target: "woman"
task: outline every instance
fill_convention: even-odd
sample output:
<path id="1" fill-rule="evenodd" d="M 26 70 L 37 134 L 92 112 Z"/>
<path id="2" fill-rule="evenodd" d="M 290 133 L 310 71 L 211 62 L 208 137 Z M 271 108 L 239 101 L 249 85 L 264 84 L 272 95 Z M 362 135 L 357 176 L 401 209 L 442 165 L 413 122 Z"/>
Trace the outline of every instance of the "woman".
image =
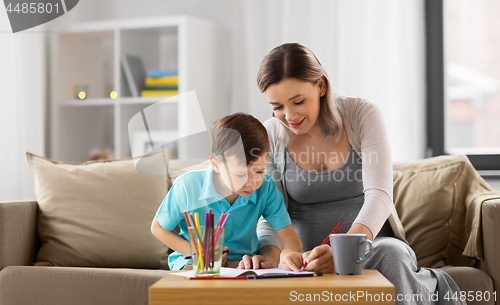
<path id="1" fill-rule="evenodd" d="M 406 295 L 420 294 L 424 300 L 428 300 L 430 295 L 438 291 L 441 300 L 448 291 L 460 291 L 451 277 L 443 271 L 418 267 L 414 252 L 405 240 L 403 227 L 393 204 L 392 164 L 389 144 L 381 112 L 375 104 L 363 99 L 335 96 L 331 90 L 327 75 L 319 61 L 309 49 L 297 43 L 288 43 L 271 50 L 262 61 L 257 78 L 258 87 L 267 97 L 273 108 L 273 118 L 264 122 L 270 138 L 271 149 L 266 172 L 275 179 L 283 195 L 294 227 L 303 243 L 303 258 L 308 263 L 306 269 L 321 272 L 335 272 L 330 245 L 319 245 L 338 222 L 343 221 L 340 233 L 363 233 L 373 240 L 374 253 L 365 263 L 364 268 L 378 270 L 396 286 L 396 300 L 404 299 Z M 279 243 L 270 225 L 263 220 L 258 227 L 260 245 L 267 260 L 262 257 L 245 257 L 240 265 L 245 268 L 273 265 L 277 258 Z"/>

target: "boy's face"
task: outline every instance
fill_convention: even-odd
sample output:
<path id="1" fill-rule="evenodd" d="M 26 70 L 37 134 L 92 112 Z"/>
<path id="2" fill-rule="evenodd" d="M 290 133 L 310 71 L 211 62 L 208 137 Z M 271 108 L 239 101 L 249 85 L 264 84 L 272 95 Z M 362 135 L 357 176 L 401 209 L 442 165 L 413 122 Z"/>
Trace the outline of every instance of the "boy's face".
<path id="1" fill-rule="evenodd" d="M 215 172 L 219 173 L 225 186 L 234 193 L 240 196 L 246 197 L 250 195 L 262 185 L 265 174 L 265 169 L 267 164 L 268 152 L 256 158 L 258 159 L 248 165 L 248 166 L 244 163 L 240 162 L 235 156 L 228 156 L 226 159 L 226 165 L 220 158 L 211 157 L 210 161 Z"/>

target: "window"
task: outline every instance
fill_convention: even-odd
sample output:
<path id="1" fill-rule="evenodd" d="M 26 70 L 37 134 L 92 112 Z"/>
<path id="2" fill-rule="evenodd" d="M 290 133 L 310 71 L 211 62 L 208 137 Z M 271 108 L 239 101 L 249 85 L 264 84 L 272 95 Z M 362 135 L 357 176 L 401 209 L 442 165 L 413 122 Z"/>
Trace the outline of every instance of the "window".
<path id="1" fill-rule="evenodd" d="M 428 99 L 427 97 L 428 138 L 429 156 L 435 156 L 445 154 L 467 154 L 477 170 L 488 171 L 481 174 L 500 174 L 500 18 L 496 17 L 500 14 L 500 0 L 426 0 L 427 78 Z"/>

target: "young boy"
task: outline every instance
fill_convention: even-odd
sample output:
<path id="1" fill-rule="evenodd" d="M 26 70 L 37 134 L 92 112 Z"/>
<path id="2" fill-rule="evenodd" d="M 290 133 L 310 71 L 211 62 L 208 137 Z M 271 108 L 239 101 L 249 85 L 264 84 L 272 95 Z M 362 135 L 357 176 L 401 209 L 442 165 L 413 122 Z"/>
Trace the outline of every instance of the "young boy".
<path id="1" fill-rule="evenodd" d="M 169 257 L 169 266 L 171 270 L 187 269 L 192 262 L 183 258 L 191 255 L 187 225 L 182 211 L 204 215 L 211 208 L 215 215 L 215 219 L 219 219 L 222 213 L 230 213 L 230 217 L 226 223 L 224 245 L 232 251 L 227 254 L 228 265 L 237 265 L 244 255 L 253 255 L 257 253 L 259 243 L 256 231 L 257 222 L 262 215 L 275 229 L 283 245 L 283 250 L 280 256 L 281 266 L 286 269 L 298 271 L 302 265 L 301 242 L 293 228 L 281 194 L 277 188 L 274 180 L 265 173 L 269 151 L 269 142 L 266 130 L 260 121 L 248 114 L 238 113 L 221 118 L 213 124 L 211 166 L 205 170 L 189 172 L 177 178 L 158 210 L 151 227 L 153 235 L 174 251 Z M 180 228 L 179 234 L 173 231 L 178 224 Z M 200 225 L 204 226 L 204 217 L 200 217 Z M 265 255 L 260 261 L 266 261 Z M 267 265 L 261 263 L 261 268 Z"/>

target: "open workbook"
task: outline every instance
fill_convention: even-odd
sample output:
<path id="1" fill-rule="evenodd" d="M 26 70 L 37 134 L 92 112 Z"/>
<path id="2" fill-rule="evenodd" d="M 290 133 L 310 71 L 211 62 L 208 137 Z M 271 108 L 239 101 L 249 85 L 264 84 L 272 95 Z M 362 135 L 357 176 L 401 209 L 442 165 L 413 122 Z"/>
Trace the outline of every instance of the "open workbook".
<path id="1" fill-rule="evenodd" d="M 232 268 L 222 267 L 220 271 L 219 277 L 224 278 L 238 278 L 242 277 L 251 278 L 261 278 L 284 277 L 291 277 L 306 276 L 304 277 L 313 276 L 318 276 L 323 274 L 309 271 L 301 271 L 297 272 L 286 270 L 281 268 L 259 269 L 238 269 Z M 194 270 L 179 272 L 174 272 L 170 274 L 175 275 L 191 278 L 200 278 L 200 276 L 195 277 Z"/>

